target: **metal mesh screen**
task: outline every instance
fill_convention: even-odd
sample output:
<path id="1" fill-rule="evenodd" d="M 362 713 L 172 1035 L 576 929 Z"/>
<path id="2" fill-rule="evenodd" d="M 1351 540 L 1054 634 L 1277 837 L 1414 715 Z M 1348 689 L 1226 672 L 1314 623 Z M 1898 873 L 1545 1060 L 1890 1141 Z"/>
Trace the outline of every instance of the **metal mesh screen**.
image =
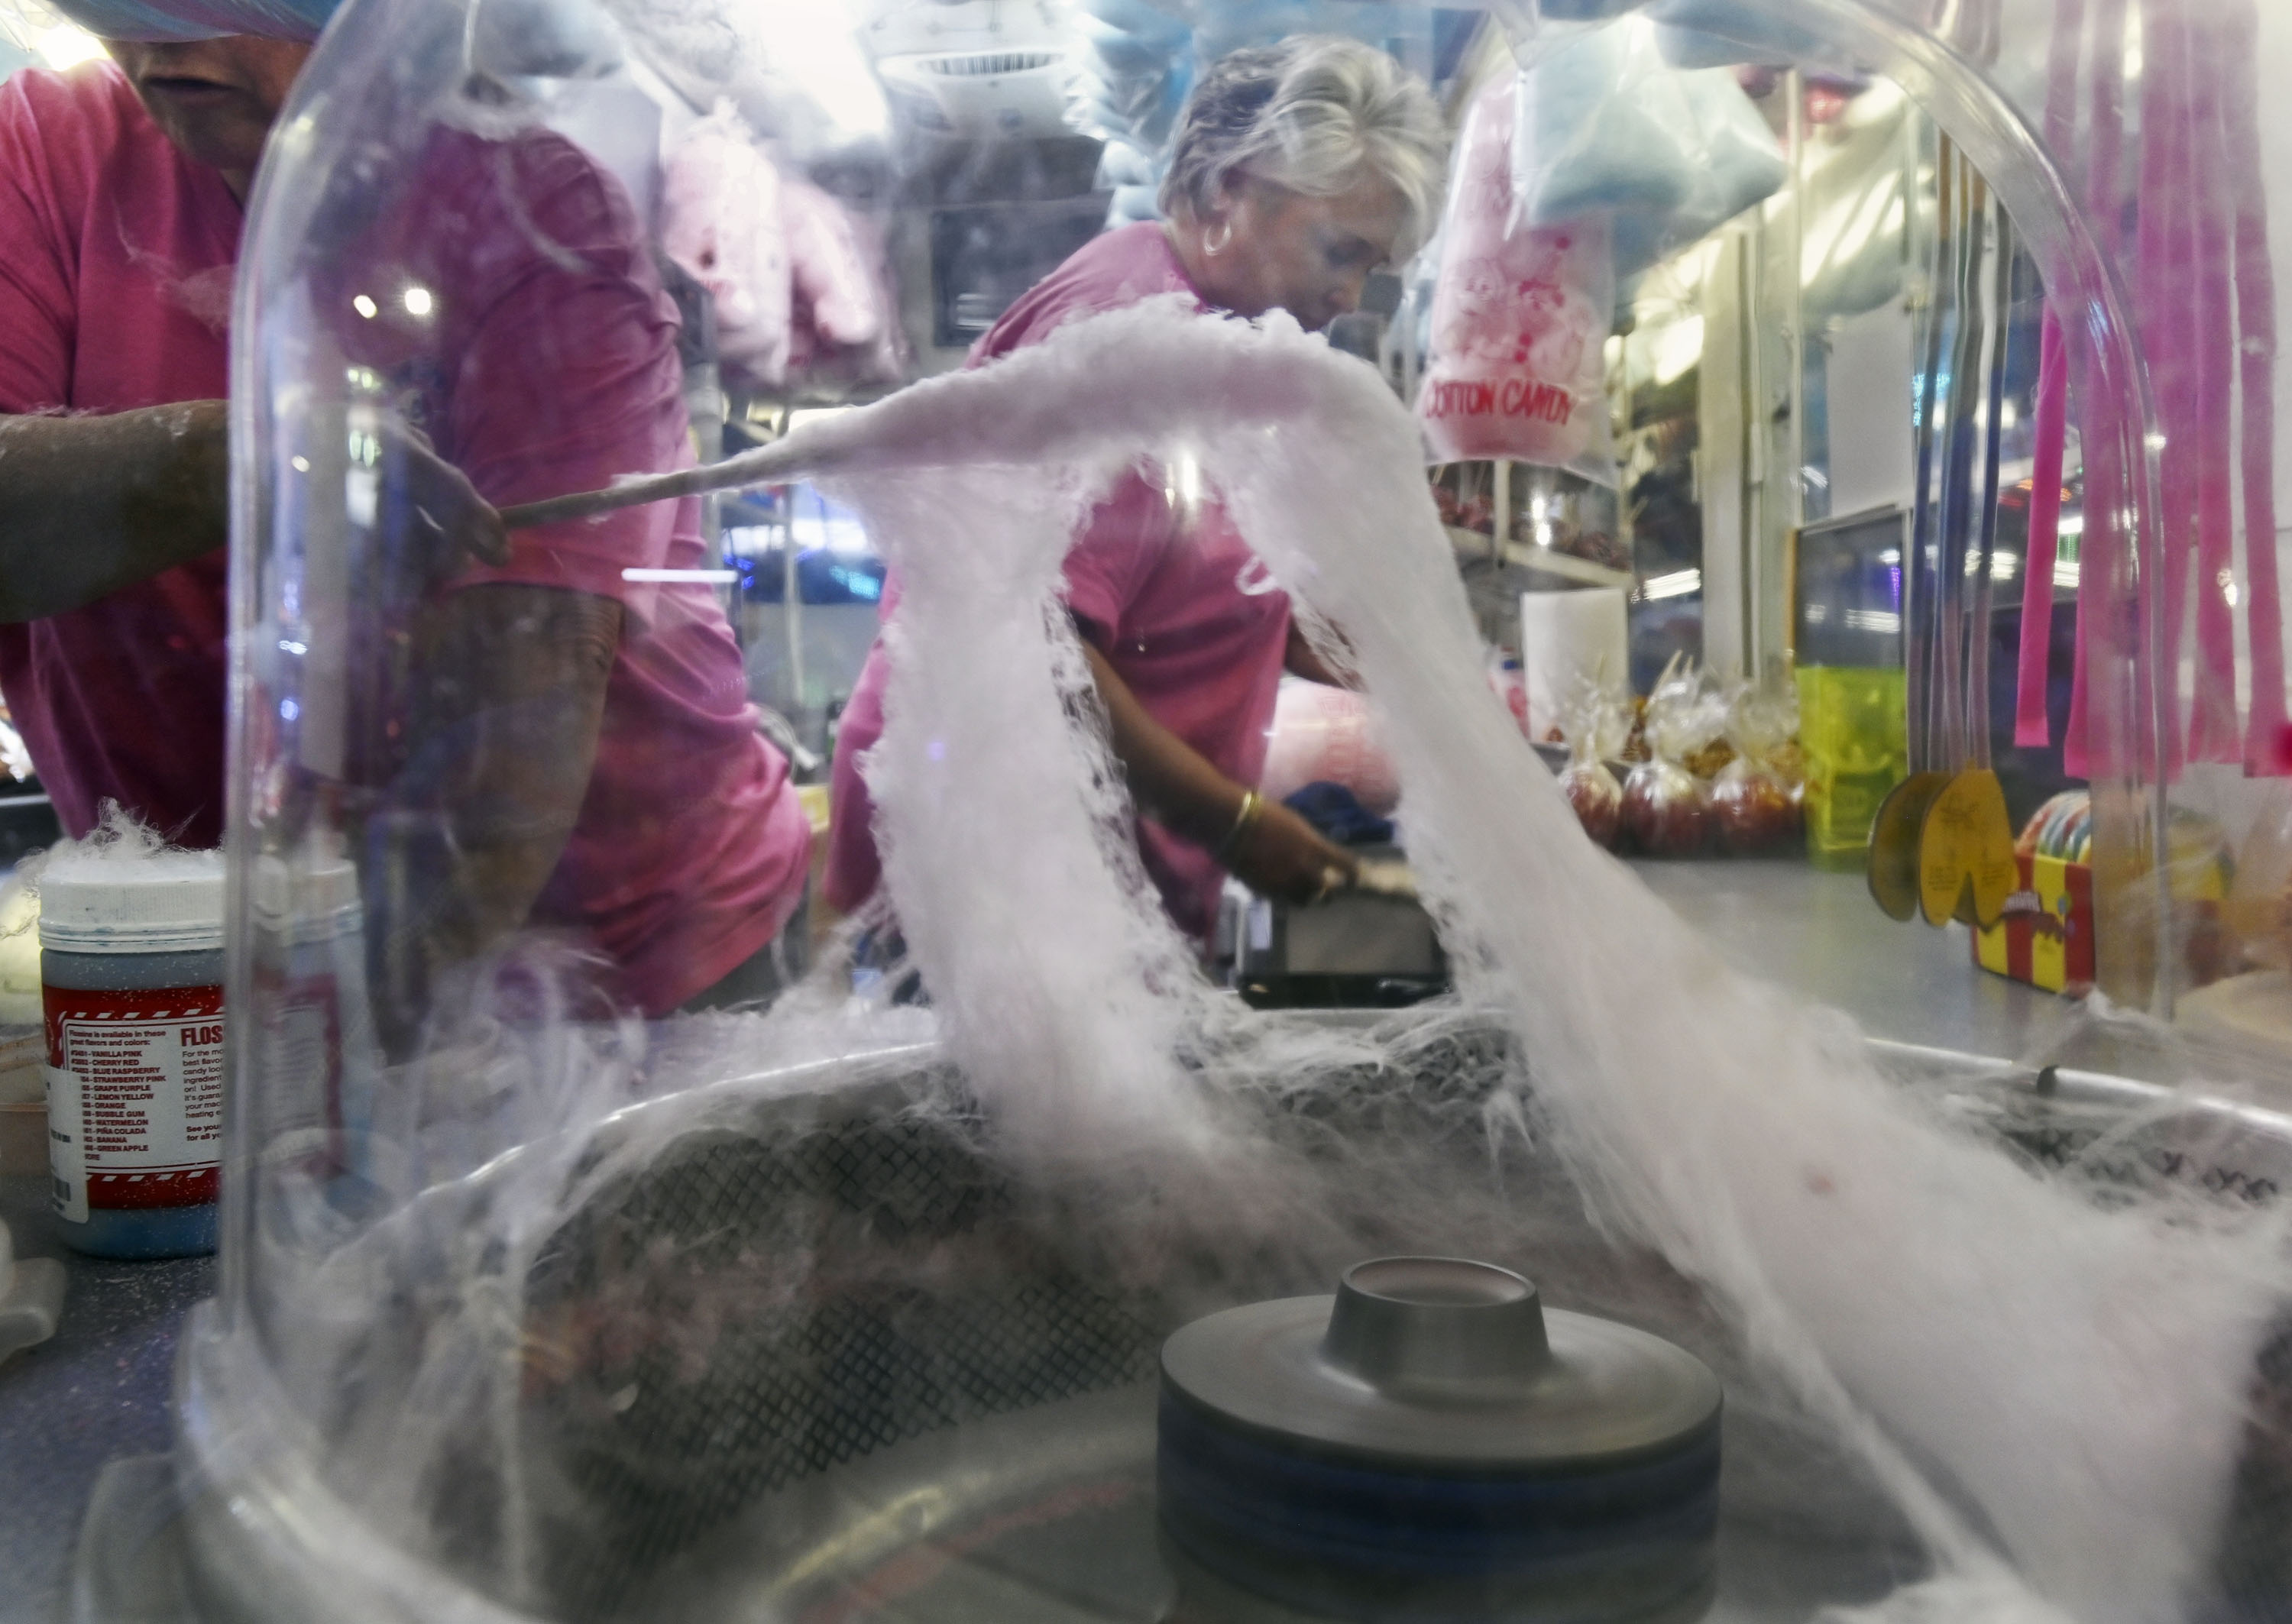
<path id="1" fill-rule="evenodd" d="M 560 1353 L 558 1373 L 529 1387 L 521 1444 L 540 1569 L 550 1604 L 576 1618 L 607 1616 L 666 1562 L 753 1502 L 922 1434 L 1151 1378 L 1160 1339 L 1175 1325 L 1171 1302 L 1152 1287 L 1123 1288 L 1093 1252 L 1088 1213 L 1050 1218 L 981 1151 L 976 1119 L 897 1109 L 779 1118 L 763 1107 L 751 1125 L 693 1131 L 600 1193 L 559 1230 L 530 1271 L 526 1312 L 532 1339 Z M 2183 1123 L 2118 1138 L 2123 1105 L 2046 1097 L 2016 1089 L 1981 1090 L 1968 1105 L 1976 1123 L 2040 1164 L 2078 1169 L 2102 1188 L 2175 1180 L 2258 1202 L 2272 1199 L 2292 1161 L 2292 1145 L 2247 1131 L 2191 1136 Z M 1283 1112 L 1305 1138 L 1456 1134 L 1512 1061 L 1505 1040 L 1465 1030 L 1401 1052 L 1405 1073 L 1298 1096 Z M 2233 1617 L 2292 1618 L 2292 1330 L 2272 1345 L 2221 1572 Z M 2250 1153 L 2241 1167 L 2207 1160 L 2205 1144 Z"/>
<path id="2" fill-rule="evenodd" d="M 611 1607 L 634 1580 L 758 1496 L 925 1432 L 1150 1377 L 1163 1326 L 1091 1282 L 1018 1218 L 1013 1193 L 956 1123 L 860 1119 L 777 1138 L 696 1134 L 585 1208 L 557 1235 L 530 1279 L 530 1315 L 576 1319 L 619 1293 L 611 1317 L 628 1338 L 590 1339 L 591 1363 L 536 1405 L 537 1432 L 573 1511 L 546 1533 L 558 1600 L 577 1614 Z"/>

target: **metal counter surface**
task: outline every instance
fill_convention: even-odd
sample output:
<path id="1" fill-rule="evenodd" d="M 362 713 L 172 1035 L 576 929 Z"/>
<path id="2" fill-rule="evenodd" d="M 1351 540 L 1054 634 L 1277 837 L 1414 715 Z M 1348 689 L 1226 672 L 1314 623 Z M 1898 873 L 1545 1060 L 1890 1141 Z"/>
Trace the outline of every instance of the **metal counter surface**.
<path id="1" fill-rule="evenodd" d="M 1675 912 L 1714 941 L 1734 969 L 1844 1011 L 1873 1038 L 2031 1065 L 2052 1064 L 2167 1085 L 2224 1078 L 2245 1078 L 2244 1092 L 2258 1087 L 2248 1060 L 2188 1049 L 2179 1037 L 2143 1032 L 2128 1020 L 2098 1022 L 2077 1001 L 1982 970 L 1974 963 L 1966 926 L 1896 922 L 1879 912 L 1862 874 L 1819 871 L 1798 860 L 1635 861 L 1629 865 Z"/>
<path id="2" fill-rule="evenodd" d="M 170 1405 L 176 1337 L 188 1308 L 214 1290 L 214 1258 L 123 1263 L 83 1258 L 64 1245 L 49 1214 L 44 1177 L 0 1177 L 0 1216 L 10 1226 L 18 1256 L 63 1258 L 69 1280 L 56 1336 L 0 1363 L 0 1624 L 47 1624 L 58 1615 L 73 1540 L 100 1468 L 116 1457 L 159 1452 L 172 1446 Z"/>
<path id="3" fill-rule="evenodd" d="M 1629 866 L 1685 921 L 1707 933 L 1737 969 L 1845 1011 L 1874 1037 L 2010 1060 L 2022 1054 L 2031 1033 L 2070 1021 L 2075 1008 L 2054 995 L 1981 970 L 1973 963 L 1966 927 L 1897 923 L 1879 912 L 1860 873 L 1831 872 L 1788 860 L 1635 862 Z"/>
<path id="4" fill-rule="evenodd" d="M 99 1469 L 115 1457 L 160 1452 L 171 1447 L 171 1391 L 175 1341 L 188 1307 L 214 1290 L 214 1260 L 110 1264 L 79 1257 L 64 1247 L 47 1212 L 44 1178 L 0 1178 L 0 1207 L 22 1256 L 57 1256 L 65 1259 L 70 1279 L 58 1336 L 0 1366 L 0 1624 L 47 1624 L 58 1615 L 74 1537 Z M 2030 1031 L 2066 1018 L 2068 1007 L 2050 995 L 1981 972 L 1971 962 L 1964 929 L 1893 924 L 1876 910 L 1859 875 L 1822 872 L 1788 861 L 1642 863 L 1634 867 L 1681 916 L 1709 934 L 1738 968 L 1845 1010 L 1875 1036 L 2003 1057 L 2022 1054 Z"/>

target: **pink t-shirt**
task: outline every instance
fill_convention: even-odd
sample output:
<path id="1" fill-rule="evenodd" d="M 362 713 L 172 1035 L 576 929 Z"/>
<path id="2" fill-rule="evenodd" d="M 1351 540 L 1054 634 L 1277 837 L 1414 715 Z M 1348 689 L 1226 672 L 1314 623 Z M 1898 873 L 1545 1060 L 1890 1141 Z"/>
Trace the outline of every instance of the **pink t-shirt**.
<path id="1" fill-rule="evenodd" d="M 1084 635 L 1103 654 L 1148 712 L 1233 781 L 1255 785 L 1261 773 L 1289 633 L 1289 603 L 1215 499 L 1190 502 L 1155 468 L 1126 475 L 1091 516 L 1065 562 L 1065 599 Z M 1063 323 L 1173 292 L 1197 295 L 1158 224 L 1145 221 L 1101 235 L 1022 296 L 972 350 L 971 365 L 981 365 L 1045 338 Z M 867 899 L 881 878 L 869 802 L 856 758 L 880 736 L 886 668 L 879 643 L 868 660 L 842 720 L 833 769 L 834 819 L 824 889 L 830 903 L 846 910 Z M 1189 934 L 1206 937 L 1214 924 L 1222 871 L 1207 851 L 1144 816 L 1137 824 L 1141 854 L 1173 920 Z M 884 591 L 884 617 L 896 609 L 895 581 Z"/>
<path id="2" fill-rule="evenodd" d="M 540 133 L 500 141 L 441 129 L 389 205 L 320 246 L 317 326 L 496 504 L 601 486 L 617 474 L 690 462 L 673 312 L 620 189 L 569 143 Z M 518 533 L 506 567 L 464 570 L 451 585 L 498 582 L 562 587 L 620 600 L 627 608 L 589 789 L 568 846 L 533 912 L 536 924 L 573 929 L 615 962 L 621 995 L 657 1015 L 709 986 L 773 937 L 802 897 L 810 834 L 782 759 L 758 734 L 736 644 L 706 589 L 626 583 L 623 570 L 700 566 L 696 507 L 642 508 L 599 523 Z M 0 87 L 0 413 L 109 412 L 225 393 L 229 297 L 243 213 L 214 172 L 185 158 L 160 134 L 116 68 L 100 63 L 61 76 L 28 70 Z M 216 844 L 222 833 L 226 633 L 225 559 L 221 551 L 68 614 L 0 630 L 0 682 L 68 829 L 85 832 L 107 796 L 190 844 Z M 419 813 L 441 766 L 434 757 L 356 763 L 384 803 Z M 433 294 L 426 317 L 412 320 L 403 293 L 417 285 Z M 352 293 L 369 292 L 383 317 L 354 316 Z"/>

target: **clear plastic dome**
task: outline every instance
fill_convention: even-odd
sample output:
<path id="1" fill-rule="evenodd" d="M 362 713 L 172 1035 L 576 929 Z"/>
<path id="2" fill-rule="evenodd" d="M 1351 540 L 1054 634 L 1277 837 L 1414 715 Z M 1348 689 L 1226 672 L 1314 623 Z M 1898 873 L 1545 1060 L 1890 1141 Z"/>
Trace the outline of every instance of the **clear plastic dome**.
<path id="1" fill-rule="evenodd" d="M 2281 117 L 2256 95 L 2292 47 L 2271 7 L 1731 0 L 1445 8 L 1172 0 L 868 4 L 354 0 L 330 24 L 273 139 L 248 224 L 237 304 L 230 1093 L 222 1297 L 186 1343 L 178 1452 L 196 1593 L 245 1616 L 609 1619 L 1791 1618 L 1879 1604 L 1902 1617 L 2275 1618 L 2292 1605 L 2279 1184 L 2292 1172 L 2280 1001 L 2282 697 L 2270 234 Z M 2072 779 L 2090 785 L 2091 1001 L 1991 1001 L 1978 1040 L 1862 989 L 1886 1044 L 1731 965 L 1588 842 L 1489 679 L 1489 644 L 1518 646 L 1519 591 L 1553 581 L 1624 590 L 1635 686 L 1683 650 L 1730 681 L 1854 671 L 1904 727 L 1878 778 L 1997 767 L 2018 817 Z M 1360 682 L 1452 995 L 1405 1011 L 1252 1011 L 1164 914 L 1057 583 L 1076 522 L 1138 460 L 1188 540 L 1222 511 L 1321 662 Z M 1333 1290 L 1348 1266 L 1383 1255 L 1472 1258 L 1532 1278 L 1564 1352 L 1570 1312 L 1626 1322 L 1694 1353 L 1724 1388 L 1716 1501 L 1617 1487 L 1657 1456 L 1587 1445 L 1562 1479 L 1306 1448 L 1295 1481 L 1212 1450 L 1175 1467 L 1164 1339 L 1215 1311 Z M 1424 253 L 1368 280 L 1360 309 L 1220 322 L 1148 300 L 966 371 L 965 350 L 1076 249 L 1155 211 L 1188 90 L 1229 51 L 1320 32 L 1375 44 L 1430 85 L 1457 144 Z M 882 740 L 865 763 L 884 888 L 831 927 L 795 778 L 823 780 L 890 568 Z M 1545 352 L 1478 358 L 1456 338 L 1534 284 Z M 1452 269 L 1476 231 L 1543 256 L 1512 286 Z"/>

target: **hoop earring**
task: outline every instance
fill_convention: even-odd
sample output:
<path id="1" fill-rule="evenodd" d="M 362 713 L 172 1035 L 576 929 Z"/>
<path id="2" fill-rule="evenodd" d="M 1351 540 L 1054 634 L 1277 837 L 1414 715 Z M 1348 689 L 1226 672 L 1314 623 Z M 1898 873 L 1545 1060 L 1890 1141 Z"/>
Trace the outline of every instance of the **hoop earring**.
<path id="1" fill-rule="evenodd" d="M 1221 253 L 1231 243 L 1232 237 L 1231 222 L 1221 221 L 1214 229 L 1223 235 L 1216 235 L 1214 239 L 1212 232 L 1205 232 L 1203 239 L 1203 250 L 1206 255 L 1214 257 Z"/>

